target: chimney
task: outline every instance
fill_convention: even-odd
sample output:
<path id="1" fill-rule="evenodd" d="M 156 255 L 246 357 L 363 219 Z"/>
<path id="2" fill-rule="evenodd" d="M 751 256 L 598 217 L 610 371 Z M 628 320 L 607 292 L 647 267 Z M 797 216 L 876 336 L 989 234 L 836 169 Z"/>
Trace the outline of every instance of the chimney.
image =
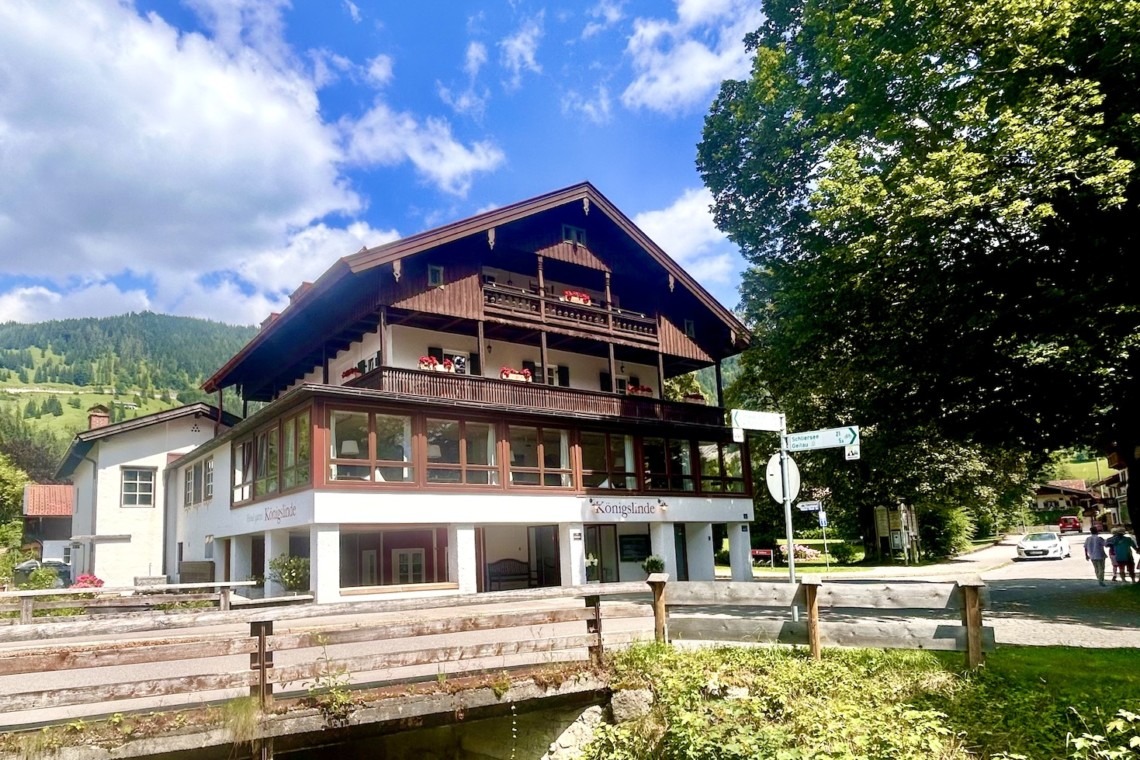
<path id="1" fill-rule="evenodd" d="M 107 407 L 100 405 L 92 406 L 88 411 L 88 429 L 92 430 L 110 425 L 111 421 L 110 411 Z"/>

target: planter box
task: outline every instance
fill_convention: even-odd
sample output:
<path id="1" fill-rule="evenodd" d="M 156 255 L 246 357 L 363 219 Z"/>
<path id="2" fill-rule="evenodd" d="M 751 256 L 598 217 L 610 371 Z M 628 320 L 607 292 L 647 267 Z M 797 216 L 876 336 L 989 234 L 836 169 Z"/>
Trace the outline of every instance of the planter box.
<path id="1" fill-rule="evenodd" d="M 688 403 L 702 404 L 706 404 L 707 402 L 704 396 L 698 395 L 684 395 L 684 401 Z"/>
<path id="2" fill-rule="evenodd" d="M 573 296 L 565 298 L 569 303 L 583 305 L 591 305 L 591 299 L 585 299 Z"/>
<path id="3" fill-rule="evenodd" d="M 653 397 L 653 391 L 631 391 L 627 391 L 627 395 L 631 396 L 646 397 Z"/>
<path id="4" fill-rule="evenodd" d="M 532 378 L 528 377 L 521 373 L 508 373 L 504 374 L 500 374 L 500 378 L 506 380 L 530 382 Z"/>

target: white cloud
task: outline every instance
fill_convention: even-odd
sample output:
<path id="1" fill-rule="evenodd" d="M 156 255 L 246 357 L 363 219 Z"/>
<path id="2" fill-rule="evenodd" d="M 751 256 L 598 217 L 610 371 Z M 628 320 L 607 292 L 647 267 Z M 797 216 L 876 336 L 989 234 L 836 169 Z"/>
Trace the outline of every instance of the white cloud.
<path id="1" fill-rule="evenodd" d="M 644 108 L 669 113 L 706 107 L 722 80 L 746 77 L 750 69 L 750 59 L 744 46 L 743 36 L 759 27 L 763 17 L 759 3 L 749 0 L 677 0 L 677 21 L 639 18 L 634 21 L 634 31 L 627 43 L 626 52 L 632 60 L 636 77 L 622 94 L 622 101 L 629 108 Z"/>
<path id="2" fill-rule="evenodd" d="M 507 85 L 510 89 L 517 89 L 521 84 L 523 72 L 541 73 L 542 69 L 536 58 L 537 50 L 543 34 L 543 14 L 541 13 L 536 17 L 525 21 L 516 32 L 500 41 L 502 65 L 507 69 L 510 75 Z"/>
<path id="3" fill-rule="evenodd" d="M 474 40 L 468 44 L 465 55 L 464 70 L 468 78 L 466 86 L 458 91 L 437 81 L 437 90 L 441 100 L 459 114 L 481 120 L 490 94 L 486 88 L 478 85 L 477 76 L 488 59 L 487 47 L 482 43 Z"/>
<path id="4" fill-rule="evenodd" d="M 343 124 L 349 136 L 349 158 L 361 165 L 394 165 L 406 160 L 410 161 L 419 173 L 447 192 L 461 196 L 466 195 L 475 174 L 498 168 L 506 160 L 503 152 L 490 141 L 481 141 L 465 146 L 454 138 L 446 121 L 429 118 L 421 124 L 412 114 L 396 112 L 384 103 L 377 103 L 359 120 Z"/>
<path id="5" fill-rule="evenodd" d="M 121 290 L 109 281 L 79 285 L 63 291 L 40 285 L 16 288 L 0 295 L 0 322 L 9 321 L 28 323 L 79 317 L 99 317 L 112 316 L 132 311 L 141 311 L 154 308 L 145 290 Z"/>
<path id="6" fill-rule="evenodd" d="M 623 5 L 625 0 L 600 0 L 588 10 L 587 15 L 596 20 L 588 23 L 581 34 L 582 38 L 587 39 L 611 27 L 624 17 Z"/>
<path id="7" fill-rule="evenodd" d="M 0 319 L 35 321 L 58 317 L 102 315 L 145 309 L 257 324 L 271 310 L 279 310 L 302 279 L 313 279 L 341 256 L 393 239 L 395 234 L 350 221 L 365 205 L 343 172 L 355 162 L 368 165 L 411 162 L 423 176 L 448 193 L 465 194 L 475 174 L 502 165 L 504 153 L 488 141 L 464 145 L 452 136 L 448 123 L 397 112 L 380 102 L 358 121 L 345 117 L 333 125 L 322 120 L 317 90 L 344 75 L 381 86 L 392 81 L 392 59 L 381 54 L 362 66 L 330 51 L 306 51 L 312 74 L 282 39 L 284 0 L 191 0 L 212 36 L 178 31 L 154 13 L 140 17 L 128 2 L 76 3 L 5 0 L 0 10 Z M 336 227 L 329 219 L 348 219 Z"/>
<path id="8" fill-rule="evenodd" d="M 715 226 L 710 210 L 713 198 L 706 188 L 689 188 L 669 206 L 663 209 L 644 212 L 634 216 L 633 221 L 640 228 L 672 258 L 706 287 L 732 283 L 744 265 L 736 247 Z"/>
<path id="9" fill-rule="evenodd" d="M 478 76 L 479 72 L 488 59 L 488 55 L 486 47 L 483 43 L 476 41 L 472 41 L 468 46 L 466 51 L 464 71 L 473 79 Z"/>
<path id="10" fill-rule="evenodd" d="M 595 124 L 603 124 L 609 122 L 611 117 L 611 102 L 609 92 L 605 84 L 601 84 L 597 88 L 592 99 L 585 97 L 573 90 L 567 92 L 562 101 L 562 113 L 568 115 L 582 115 Z"/>
<path id="11" fill-rule="evenodd" d="M 354 23 L 360 23 L 362 19 L 362 15 L 358 6 L 350 0 L 343 0 L 345 8 Z"/>
<path id="12" fill-rule="evenodd" d="M 388 84 L 392 79 L 394 72 L 394 66 L 392 58 L 387 55 L 381 54 L 376 56 L 368 63 L 367 70 L 367 78 L 375 87 L 382 87 Z"/>
<path id="13" fill-rule="evenodd" d="M 249 250 L 272 244 L 284 230 L 302 228 L 331 213 L 352 213 L 362 206 L 339 173 L 338 132 L 321 121 L 313 85 L 291 70 L 281 71 L 248 49 L 235 58 L 199 34 L 181 35 L 157 17 L 139 18 L 126 6 L 111 3 L 83 4 L 81 13 L 59 3 L 0 2 L 0 175 L 0 219 L 0 272 L 38 277 L 101 277 L 128 267 L 190 273 L 225 267 Z"/>

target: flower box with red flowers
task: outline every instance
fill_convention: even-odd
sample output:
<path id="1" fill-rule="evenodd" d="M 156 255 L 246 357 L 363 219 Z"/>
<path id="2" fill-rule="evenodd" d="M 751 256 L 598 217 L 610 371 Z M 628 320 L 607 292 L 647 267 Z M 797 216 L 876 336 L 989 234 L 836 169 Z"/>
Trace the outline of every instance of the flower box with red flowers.
<path id="1" fill-rule="evenodd" d="M 341 375 L 341 379 L 347 379 L 362 374 L 362 371 L 357 366 L 353 366 L 344 370 Z"/>
<path id="2" fill-rule="evenodd" d="M 627 395 L 646 396 L 652 396 L 654 390 L 650 387 L 641 385 L 629 385 L 627 388 Z"/>
<path id="3" fill-rule="evenodd" d="M 706 404 L 706 399 L 704 395 L 700 393 L 686 393 L 683 397 L 684 401 L 689 403 Z"/>
<path id="4" fill-rule="evenodd" d="M 563 300 L 572 303 L 584 305 L 590 305 L 592 301 L 591 296 L 588 294 L 580 291 L 568 290 L 563 290 Z"/>
<path id="5" fill-rule="evenodd" d="M 424 370 L 435 370 L 440 363 L 434 356 L 422 356 L 419 358 L 418 365 L 419 369 Z"/>
<path id="6" fill-rule="evenodd" d="M 500 379 L 528 382 L 532 381 L 532 374 L 530 370 L 525 368 L 521 370 L 518 370 L 508 366 L 503 366 L 500 370 Z"/>

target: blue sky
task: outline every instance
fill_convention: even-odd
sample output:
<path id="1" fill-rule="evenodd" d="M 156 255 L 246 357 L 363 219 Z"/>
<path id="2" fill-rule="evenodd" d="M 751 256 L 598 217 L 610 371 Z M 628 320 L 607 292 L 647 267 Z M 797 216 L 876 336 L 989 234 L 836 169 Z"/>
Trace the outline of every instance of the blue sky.
<path id="1" fill-rule="evenodd" d="M 741 39 L 762 20 L 756 0 L 653 0 L 368 2 L 364 0 L 136 0 L 4 0 L 0 5 L 0 319 L 27 322 L 145 310 L 251 325 L 280 308 L 301 281 L 316 278 L 340 256 L 584 180 L 592 182 L 726 305 L 734 308 L 743 261 L 738 251 L 713 225 L 694 160 L 704 116 L 723 78 L 746 78 L 750 64 Z"/>

